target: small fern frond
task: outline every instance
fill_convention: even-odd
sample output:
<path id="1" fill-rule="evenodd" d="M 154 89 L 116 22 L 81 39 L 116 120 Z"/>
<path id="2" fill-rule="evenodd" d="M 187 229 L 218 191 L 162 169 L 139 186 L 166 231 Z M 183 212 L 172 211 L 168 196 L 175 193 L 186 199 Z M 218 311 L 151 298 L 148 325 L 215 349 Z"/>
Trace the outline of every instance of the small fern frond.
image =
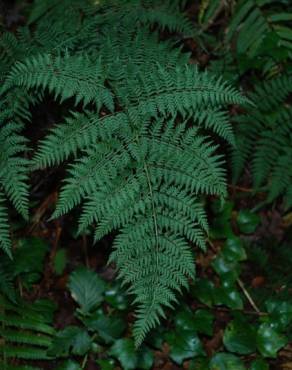
<path id="1" fill-rule="evenodd" d="M 11 252 L 11 244 L 9 228 L 8 217 L 8 211 L 4 204 L 5 200 L 4 199 L 4 195 L 0 193 L 0 248 L 7 254 L 11 257 L 12 257 Z"/>
<path id="2" fill-rule="evenodd" d="M 256 85 L 254 92 L 250 94 L 251 99 L 255 102 L 256 108 L 251 109 L 248 115 L 241 115 L 236 118 L 236 128 L 237 146 L 233 151 L 233 172 L 234 180 L 237 181 L 244 167 L 247 162 L 251 163 L 251 167 L 253 178 L 253 183 L 256 190 L 266 190 L 268 194 L 267 200 L 270 202 L 283 195 L 285 199 L 289 199 L 290 186 L 292 179 L 291 165 L 292 151 L 292 127 L 291 123 L 292 117 L 292 109 L 286 102 L 292 90 L 291 85 L 291 77 L 286 75 Z"/>
<path id="3" fill-rule="evenodd" d="M 104 104 L 111 112 L 114 108 L 114 105 L 112 96 L 109 90 L 105 88 L 103 70 L 99 62 L 92 63 L 86 55 L 81 55 L 71 56 L 67 54 L 64 56 L 58 56 L 54 57 L 49 54 L 44 54 L 31 57 L 22 62 L 17 62 L 11 69 L 4 86 L 4 91 L 8 89 L 12 86 L 21 86 L 30 89 L 35 87 L 44 89 L 47 88 L 50 92 L 54 94 L 55 99 L 60 98 L 61 102 L 68 98 L 75 97 L 75 105 L 82 102 L 84 106 L 91 102 L 95 103 L 98 109 Z"/>

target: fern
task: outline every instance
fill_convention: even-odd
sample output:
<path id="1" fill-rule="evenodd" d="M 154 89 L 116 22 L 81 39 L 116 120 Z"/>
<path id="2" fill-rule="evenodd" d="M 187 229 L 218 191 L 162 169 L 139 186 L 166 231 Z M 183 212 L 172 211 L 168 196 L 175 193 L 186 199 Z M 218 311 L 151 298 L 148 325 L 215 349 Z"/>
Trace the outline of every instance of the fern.
<path id="1" fill-rule="evenodd" d="M 187 286 L 187 279 L 194 276 L 193 258 L 186 239 L 205 249 L 203 230 L 207 230 L 206 216 L 199 198 L 201 194 L 225 195 L 225 174 L 222 157 L 216 153 L 217 147 L 202 133 L 210 128 L 232 142 L 233 137 L 226 115 L 218 110 L 224 104 L 241 103 L 245 101 L 237 92 L 225 84 L 197 71 L 193 66 L 169 70 L 157 65 L 151 76 L 138 74 L 127 77 L 128 85 L 115 80 L 109 81 L 123 110 L 101 117 L 92 112 L 74 113 L 64 125 L 58 125 L 41 144 L 33 162 L 36 168 L 59 163 L 72 155 L 77 158 L 69 170 L 69 176 L 61 192 L 60 199 L 53 217 L 58 217 L 84 201 L 85 203 L 80 222 L 79 232 L 93 222 L 97 224 L 95 235 L 96 241 L 114 230 L 121 230 L 116 240 L 111 260 L 115 261 L 125 283 L 130 283 L 138 305 L 137 318 L 134 330 L 137 346 L 141 343 L 147 333 L 163 315 L 162 306 L 171 306 L 176 299 L 174 290 L 180 291 L 182 286 Z M 31 88 L 30 80 L 39 74 L 32 71 L 20 85 L 26 88 Z M 187 118 L 185 123 L 174 124 L 179 114 Z M 198 124 L 192 129 L 188 128 L 187 121 L 191 118 Z M 12 73 L 8 78 L 9 84 L 15 79 Z M 44 87 L 45 80 L 39 80 L 38 85 Z"/>
<path id="2" fill-rule="evenodd" d="M 251 161 L 251 166 L 255 188 L 267 191 L 268 195 L 267 200 L 270 202 L 282 195 L 284 196 L 285 204 L 288 209 L 292 204 L 292 191 L 291 187 L 292 177 L 291 167 L 292 153 L 291 147 L 292 141 L 292 128 L 291 124 L 292 112 L 291 106 L 285 102 L 292 91 L 291 86 L 291 77 L 284 74 L 284 76 L 256 85 L 254 93 L 250 93 L 250 98 L 255 102 L 255 108 L 249 111 L 249 115 L 239 116 L 237 119 L 236 134 L 238 143 L 237 147 L 233 152 L 233 166 L 234 180 L 237 181 L 246 163 Z"/>
<path id="3" fill-rule="evenodd" d="M 27 149 L 26 145 L 27 141 L 21 134 L 25 122 L 30 118 L 29 105 L 38 99 L 38 97 L 33 98 L 29 95 L 24 95 L 22 91 L 15 89 L 0 101 L 0 144 L 1 148 L 0 159 L 0 246 L 6 253 L 10 254 L 10 243 L 9 232 L 7 223 L 8 219 L 7 208 L 4 201 L 6 197 L 11 201 L 18 212 L 22 215 L 24 219 L 28 220 L 28 186 L 27 182 L 28 178 L 28 161 L 23 154 Z"/>
<path id="4" fill-rule="evenodd" d="M 277 63 L 286 61 L 287 59 L 291 59 L 292 47 L 292 34 L 290 24 L 292 17 L 292 13 L 287 10 L 286 2 L 282 1 L 276 2 L 272 0 L 240 0 L 234 9 L 234 14 L 229 25 L 226 40 L 228 42 L 235 40 L 236 44 L 236 51 L 238 56 L 244 55 L 253 60 L 259 58 L 266 61 L 263 67 L 264 73 L 272 69 Z"/>
<path id="5" fill-rule="evenodd" d="M 1 354 L 4 361 L 3 365 L 5 369 L 14 369 L 13 365 L 9 363 L 9 359 L 40 360 L 46 360 L 50 358 L 47 354 L 47 350 L 51 344 L 54 330 L 48 323 L 46 316 L 37 312 L 36 308 L 21 301 L 19 302 L 17 306 L 11 304 L 0 296 L 1 302 L 1 309 L 0 320 L 1 324 L 0 333 L 2 340 L 0 347 Z M 28 366 L 28 369 L 33 368 Z"/>
<path id="6" fill-rule="evenodd" d="M 233 144 L 234 137 L 225 106 L 232 104 L 243 104 L 247 102 L 235 89 L 218 79 L 198 70 L 195 66 L 186 64 L 188 56 L 178 49 L 174 50 L 172 42 L 160 43 L 158 34 L 161 29 L 171 32 L 176 40 L 189 34 L 190 23 L 179 10 L 179 2 L 133 1 L 111 1 L 93 8 L 75 0 L 69 5 L 73 23 L 87 25 L 87 21 L 80 19 L 80 9 L 98 28 L 81 46 L 75 43 L 79 26 L 75 33 L 64 25 L 64 45 L 68 46 L 65 52 L 51 43 L 45 51 L 42 43 L 39 52 L 15 62 L 7 74 L 1 92 L 9 93 L 18 88 L 33 96 L 49 94 L 61 102 L 66 101 L 74 110 L 42 140 L 32 162 L 32 167 L 36 169 L 59 164 L 66 160 L 71 160 L 53 217 L 62 216 L 78 205 L 83 206 L 79 222 L 79 234 L 90 225 L 95 225 L 95 242 L 112 232 L 117 232 L 111 259 L 119 270 L 120 277 L 135 297 L 137 319 L 133 329 L 137 347 L 141 344 L 147 334 L 164 316 L 164 307 L 173 307 L 179 293 L 188 286 L 188 279 L 195 276 L 193 244 L 205 250 L 205 236 L 208 226 L 202 198 L 210 194 L 222 197 L 226 196 L 226 176 L 223 157 L 211 136 L 218 136 Z M 55 28 L 68 0 L 59 3 L 37 2 L 31 17 L 31 22 L 38 20 L 43 25 L 51 21 Z M 35 35 L 39 34 L 41 27 L 36 25 Z M 159 32 L 151 34 L 153 28 Z"/>

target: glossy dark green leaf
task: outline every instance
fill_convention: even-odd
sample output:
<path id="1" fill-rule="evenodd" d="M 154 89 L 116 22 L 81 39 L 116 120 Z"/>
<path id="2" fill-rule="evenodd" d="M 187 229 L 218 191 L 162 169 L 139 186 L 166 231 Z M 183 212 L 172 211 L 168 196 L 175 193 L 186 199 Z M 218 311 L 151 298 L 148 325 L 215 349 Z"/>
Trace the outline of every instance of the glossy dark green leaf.
<path id="1" fill-rule="evenodd" d="M 122 338 L 124 339 L 119 339 L 114 343 L 109 352 L 109 354 L 117 359 L 121 364 L 124 370 L 130 370 L 138 368 L 144 370 L 148 370 L 152 368 L 154 359 L 152 351 L 147 347 L 145 345 L 141 347 L 137 350 L 135 348 L 134 341 L 130 338 Z"/>
<path id="2" fill-rule="evenodd" d="M 105 301 L 110 305 L 115 308 L 119 310 L 124 310 L 128 308 L 129 302 L 127 295 L 124 289 L 117 283 L 109 285 L 108 286 L 105 291 Z"/>
<path id="3" fill-rule="evenodd" d="M 101 359 L 97 360 L 97 362 L 99 366 L 100 370 L 115 370 L 116 366 L 115 368 L 115 361 L 112 359 Z"/>
<path id="4" fill-rule="evenodd" d="M 188 370 L 209 370 L 209 360 L 205 358 L 201 357 L 197 357 L 189 362 Z"/>
<path id="5" fill-rule="evenodd" d="M 192 330 L 192 331 L 209 335 L 212 335 L 213 329 L 213 323 L 214 315 L 210 311 L 202 309 L 197 310 L 193 311 L 186 307 L 179 311 L 175 318 L 175 324 L 178 331 L 182 330 L 183 331 Z"/>
<path id="6" fill-rule="evenodd" d="M 77 302 L 80 307 L 80 312 L 85 315 L 87 314 L 95 308 L 101 303 L 103 299 L 103 295 L 102 295 L 105 290 L 105 282 L 93 271 L 87 268 L 81 267 L 73 272 L 70 276 L 69 282 L 68 286 L 71 293 L 73 299 Z"/>
<path id="7" fill-rule="evenodd" d="M 138 361 L 138 357 L 133 340 L 129 338 L 124 338 L 116 341 L 109 351 L 110 355 L 111 355 L 117 359 L 121 364 L 123 368 L 123 369 L 128 370 L 136 369 L 137 367 Z"/>
<path id="8" fill-rule="evenodd" d="M 83 355 L 89 351 L 93 342 L 85 329 L 75 326 L 68 326 L 63 330 L 59 331 L 53 339 L 52 344 L 48 351 L 49 354 L 57 357 L 68 356 L 71 351 L 76 355 Z"/>
<path id="9" fill-rule="evenodd" d="M 263 359 L 257 359 L 253 361 L 250 366 L 250 370 L 269 370 L 269 364 Z"/>
<path id="10" fill-rule="evenodd" d="M 287 301 L 282 301 L 278 299 L 271 299 L 266 302 L 267 313 L 268 312 L 270 313 L 269 320 L 270 324 L 273 328 L 277 330 L 284 331 L 287 327 L 292 321 L 292 303 Z"/>
<path id="11" fill-rule="evenodd" d="M 203 303 L 208 306 L 212 306 L 213 302 L 213 298 L 215 289 L 214 283 L 211 281 L 207 279 L 198 279 L 197 281 L 196 279 L 194 286 L 191 287 L 191 293 L 193 297 L 199 300 Z"/>
<path id="12" fill-rule="evenodd" d="M 260 222 L 260 217 L 256 214 L 248 210 L 242 210 L 238 212 L 237 221 L 237 222 L 239 229 L 242 233 L 249 234 L 254 232 L 258 226 Z"/>
<path id="13" fill-rule="evenodd" d="M 152 369 L 154 361 L 154 357 L 153 353 L 148 347 L 144 346 L 140 349 L 139 348 L 138 355 L 137 367 L 138 369 L 147 370 Z"/>
<path id="14" fill-rule="evenodd" d="M 283 347 L 284 347 L 287 342 L 286 338 L 273 329 L 268 323 L 263 323 L 259 328 L 257 334 L 257 347 L 260 352 L 262 356 L 267 357 L 276 358 L 277 354 L 278 351 Z"/>
<path id="15" fill-rule="evenodd" d="M 243 363 L 240 358 L 234 355 L 226 353 L 217 353 L 211 360 L 209 365 L 210 369 L 211 370 L 246 370 Z"/>
<path id="16" fill-rule="evenodd" d="M 71 360 L 67 360 L 58 367 L 57 370 L 81 370 L 81 369 L 80 365 L 76 362 Z"/>
<path id="17" fill-rule="evenodd" d="M 86 317 L 83 321 L 89 330 L 94 331 L 107 343 L 111 343 L 116 339 L 120 338 L 122 334 L 126 328 L 126 322 L 120 316 L 116 315 L 107 315 L 101 311 L 95 311 L 90 317 Z"/>
<path id="18" fill-rule="evenodd" d="M 148 334 L 145 340 L 145 342 L 151 346 L 151 348 L 160 349 L 161 349 L 164 342 L 165 328 L 164 330 L 163 326 L 159 326 L 159 327 L 152 331 Z"/>
<path id="19" fill-rule="evenodd" d="M 256 331 L 253 326 L 246 322 L 236 319 L 229 323 L 224 332 L 223 341 L 225 347 L 228 351 L 240 354 L 248 354 L 252 353 L 256 351 Z"/>
<path id="20" fill-rule="evenodd" d="M 222 255 L 226 261 L 231 261 L 235 262 L 239 261 L 243 261 L 247 258 L 243 242 L 239 237 L 233 236 L 235 237 L 228 238 L 225 243 L 222 250 Z"/>
<path id="21" fill-rule="evenodd" d="M 240 266 L 236 261 L 232 261 L 232 262 L 226 259 L 220 254 L 212 261 L 212 266 L 216 273 L 222 278 L 226 280 L 228 279 L 229 281 L 231 278 L 234 283 L 239 276 L 240 272 Z"/>
<path id="22" fill-rule="evenodd" d="M 204 353 L 202 345 L 200 340 L 198 336 L 195 332 L 191 331 L 184 331 L 180 330 L 180 331 L 171 332 L 166 335 L 166 340 L 170 348 L 169 357 L 175 362 L 180 365 L 182 364 L 184 360 L 197 356 L 201 356 L 205 354 Z"/>
<path id="23" fill-rule="evenodd" d="M 233 287 L 219 287 L 215 290 L 214 294 L 214 298 L 215 304 L 220 305 L 224 305 L 232 309 L 243 309 L 243 302 L 240 294 L 238 291 L 235 286 Z"/>
<path id="24" fill-rule="evenodd" d="M 230 220 L 231 220 L 233 207 L 233 203 L 228 201 L 224 202 L 218 200 L 213 202 L 211 207 L 214 213 L 215 213 L 215 217 L 214 217 L 211 225 L 209 234 L 212 239 L 220 239 L 230 237 L 233 235 L 233 232 Z"/>

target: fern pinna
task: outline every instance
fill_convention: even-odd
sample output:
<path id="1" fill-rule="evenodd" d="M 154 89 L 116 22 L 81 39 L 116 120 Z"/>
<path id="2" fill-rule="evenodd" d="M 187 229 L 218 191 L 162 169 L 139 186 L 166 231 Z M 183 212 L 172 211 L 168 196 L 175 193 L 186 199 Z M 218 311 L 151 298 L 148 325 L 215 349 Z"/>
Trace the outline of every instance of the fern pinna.
<path id="1" fill-rule="evenodd" d="M 241 104 L 247 102 L 239 93 L 222 81 L 198 70 L 194 65 L 187 65 L 185 56 L 174 50 L 171 42 L 161 46 L 158 36 L 149 32 L 148 28 L 149 19 L 135 19 L 135 25 L 140 31 L 133 29 L 133 19 L 122 16 L 109 7 L 111 13 L 105 14 L 103 7 L 94 14 L 100 32 L 98 40 L 86 40 L 84 50 L 75 50 L 70 42 L 66 52 L 58 50 L 39 53 L 14 64 L 5 80 L 4 91 L 19 87 L 29 92 L 52 94 L 57 101 L 73 100 L 72 109 L 62 123 L 58 123 L 41 142 L 33 160 L 33 168 L 38 169 L 59 164 L 68 159 L 72 160 L 53 217 L 59 217 L 79 205 L 83 205 L 79 223 L 79 234 L 90 225 L 95 224 L 95 242 L 113 231 L 118 231 L 110 260 L 116 264 L 121 278 L 135 297 L 137 319 L 133 329 L 136 345 L 140 345 L 148 331 L 155 326 L 164 315 L 163 307 L 172 307 L 176 299 L 176 293 L 188 285 L 188 279 L 194 277 L 195 269 L 192 244 L 205 248 L 204 236 L 208 229 L 207 220 L 201 197 L 210 194 L 222 197 L 226 194 L 224 160 L 211 136 L 212 132 L 232 143 L 234 139 L 227 112 L 223 108 L 229 104 Z M 175 31 L 171 26 L 175 20 L 175 16 L 157 25 Z M 160 52 L 157 59 L 149 58 L 155 49 Z M 125 47 L 120 47 L 123 39 Z"/>
<path id="2" fill-rule="evenodd" d="M 284 74 L 284 75 L 262 83 L 258 83 L 255 87 L 254 92 L 250 93 L 250 98 L 255 104 L 254 108 L 250 108 L 247 114 L 236 116 L 236 131 L 237 145 L 233 151 L 233 167 L 234 181 L 237 181 L 247 163 L 251 163 L 251 167 L 254 186 L 256 190 L 260 189 L 267 192 L 267 202 L 273 201 L 280 196 L 284 197 L 285 208 L 292 207 L 292 173 L 291 169 L 292 163 L 292 127 L 291 123 L 292 115 L 292 110 L 288 98 L 292 91 L 292 76 Z"/>

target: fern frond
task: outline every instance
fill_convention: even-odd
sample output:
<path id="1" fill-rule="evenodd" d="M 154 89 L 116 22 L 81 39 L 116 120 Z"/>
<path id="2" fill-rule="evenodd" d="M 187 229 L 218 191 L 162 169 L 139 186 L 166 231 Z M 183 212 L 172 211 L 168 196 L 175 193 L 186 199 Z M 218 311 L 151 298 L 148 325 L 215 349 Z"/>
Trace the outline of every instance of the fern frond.
<path id="1" fill-rule="evenodd" d="M 0 245 L 1 249 L 11 257 L 12 257 L 11 252 L 11 245 L 9 228 L 8 219 L 8 211 L 4 204 L 4 198 L 3 193 L 2 195 L 0 191 Z"/>
<path id="2" fill-rule="evenodd" d="M 104 104 L 111 112 L 114 108 L 113 98 L 109 90 L 104 87 L 104 76 L 102 67 L 98 61 L 93 64 L 86 55 L 79 55 L 73 56 L 67 55 L 54 57 L 49 54 L 44 54 L 29 58 L 23 62 L 17 62 L 12 68 L 6 80 L 4 87 L 4 91 L 8 89 L 12 86 L 21 86 L 29 89 L 35 87 L 46 88 L 52 93 L 54 93 L 55 99 L 59 98 L 63 101 L 74 96 L 76 105 L 81 102 L 85 105 L 91 102 L 95 103 L 98 109 Z"/>
<path id="3" fill-rule="evenodd" d="M 253 182 L 256 190 L 260 189 L 267 190 L 268 196 L 267 200 L 270 202 L 283 195 L 285 199 L 289 199 L 290 186 L 292 179 L 291 164 L 292 152 L 291 148 L 292 142 L 292 127 L 291 123 L 292 115 L 292 111 L 290 106 L 286 102 L 292 90 L 291 85 L 291 76 L 284 76 L 256 85 L 254 92 L 249 95 L 256 104 L 256 108 L 250 110 L 248 115 L 236 117 L 237 124 L 236 126 L 237 146 L 233 151 L 233 170 L 234 180 L 237 181 L 244 167 L 247 162 L 251 163 L 251 167 L 253 176 Z M 291 203 L 289 201 L 286 206 Z"/>
<path id="4" fill-rule="evenodd" d="M 251 0 L 241 0 L 236 5 L 233 17 L 228 28 L 226 40 L 230 42 L 235 40 L 236 43 L 237 55 L 244 55 L 249 58 L 254 60 L 258 59 L 263 65 L 262 71 L 265 73 L 272 69 L 277 63 L 274 58 L 274 53 L 277 52 L 277 56 L 279 63 L 291 58 L 292 44 L 292 32 L 289 23 L 292 19 L 292 15 L 284 4 L 279 4 L 272 0 L 263 1 Z"/>
<path id="5" fill-rule="evenodd" d="M 48 347 L 51 343 L 51 339 L 50 337 L 38 334 L 39 335 L 34 335 L 30 333 L 26 332 L 21 332 L 18 330 L 4 329 L 0 328 L 0 334 L 2 338 L 6 341 L 11 342 L 28 345 L 34 345 L 38 347 Z"/>
<path id="6" fill-rule="evenodd" d="M 14 359 L 35 360 L 48 360 L 51 358 L 47 355 L 47 351 L 42 349 L 37 349 L 39 348 L 24 346 L 26 347 L 19 347 L 7 345 L 3 345 L 5 346 L 1 346 L 1 352 L 6 355 L 5 356 L 6 358 L 10 359 Z"/>

